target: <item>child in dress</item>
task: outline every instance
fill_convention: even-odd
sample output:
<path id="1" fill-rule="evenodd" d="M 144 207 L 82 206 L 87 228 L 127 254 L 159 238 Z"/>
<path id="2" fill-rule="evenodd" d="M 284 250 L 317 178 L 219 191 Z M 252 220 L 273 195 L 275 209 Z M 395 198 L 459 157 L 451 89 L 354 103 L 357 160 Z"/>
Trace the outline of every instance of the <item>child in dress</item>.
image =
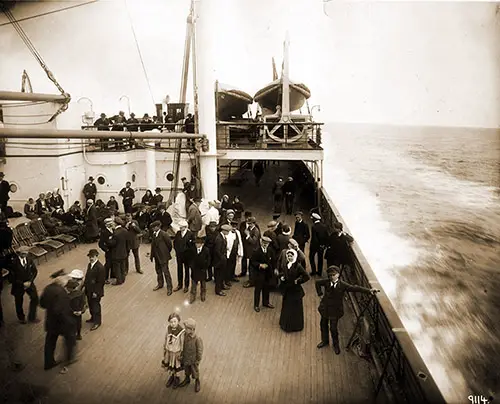
<path id="1" fill-rule="evenodd" d="M 186 336 L 185 336 L 182 354 L 182 361 L 184 366 L 185 378 L 178 387 L 183 387 L 190 383 L 190 377 L 192 376 L 195 381 L 195 392 L 200 392 L 200 382 L 199 365 L 202 359 L 203 353 L 203 346 L 202 339 L 195 334 L 196 323 L 194 319 L 188 318 L 184 323 Z"/>
<path id="2" fill-rule="evenodd" d="M 171 386 L 176 389 L 181 379 L 176 374 L 182 369 L 181 358 L 184 342 L 185 332 L 180 323 L 180 316 L 176 313 L 171 313 L 168 318 L 168 322 L 164 345 L 164 358 L 162 362 L 162 366 L 165 367 L 170 375 L 166 384 L 167 388 Z"/>

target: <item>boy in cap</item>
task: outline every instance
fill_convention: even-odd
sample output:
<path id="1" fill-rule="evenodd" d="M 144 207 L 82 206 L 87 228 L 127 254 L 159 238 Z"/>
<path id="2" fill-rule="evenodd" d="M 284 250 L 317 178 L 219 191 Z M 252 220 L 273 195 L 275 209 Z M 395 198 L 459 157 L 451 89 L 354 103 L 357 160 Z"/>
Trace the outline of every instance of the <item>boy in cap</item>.
<path id="1" fill-rule="evenodd" d="M 184 367 L 185 375 L 185 379 L 177 386 L 180 388 L 185 386 L 190 383 L 191 375 L 195 380 L 195 392 L 199 392 L 201 387 L 200 382 L 199 365 L 202 359 L 203 353 L 203 343 L 201 338 L 195 333 L 196 323 L 194 319 L 188 318 L 184 323 L 185 331 L 185 335 L 181 359 Z"/>
<path id="2" fill-rule="evenodd" d="M 22 324 L 26 324 L 25 314 L 23 309 L 24 293 L 28 294 L 30 301 L 28 319 L 31 322 L 37 322 L 36 313 L 39 299 L 36 287 L 34 281 L 38 273 L 35 263 L 28 257 L 29 247 L 21 246 L 17 251 L 17 256 L 13 262 L 11 275 L 12 285 L 11 294 L 14 296 L 17 316 L 20 323 Z"/>
<path id="3" fill-rule="evenodd" d="M 85 295 L 82 289 L 83 287 L 83 281 L 84 275 L 81 270 L 75 269 L 69 275 L 70 279 L 66 285 L 66 288 L 69 294 L 71 308 L 73 312 L 73 318 L 76 325 L 76 339 L 81 341 L 82 315 L 86 309 L 86 302 Z"/>
<path id="4" fill-rule="evenodd" d="M 206 297 L 206 286 L 207 272 L 211 262 L 211 255 L 209 249 L 204 244 L 204 238 L 200 237 L 196 237 L 195 244 L 191 259 L 191 269 L 192 283 L 190 297 L 190 303 L 193 303 L 196 299 L 197 287 L 198 281 L 201 285 L 201 302 L 205 301 Z"/>

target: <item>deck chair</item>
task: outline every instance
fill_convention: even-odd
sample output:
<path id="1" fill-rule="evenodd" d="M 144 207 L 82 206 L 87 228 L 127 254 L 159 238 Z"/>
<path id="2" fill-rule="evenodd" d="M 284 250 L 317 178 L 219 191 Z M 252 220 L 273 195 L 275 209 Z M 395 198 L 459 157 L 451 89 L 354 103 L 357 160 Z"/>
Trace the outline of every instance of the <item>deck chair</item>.
<path id="1" fill-rule="evenodd" d="M 28 223 L 24 228 L 19 225 L 16 227 L 24 232 L 35 241 L 36 245 L 41 245 L 44 249 L 49 249 L 56 252 L 56 256 L 58 256 L 60 251 L 61 252 L 65 253 L 63 248 L 65 244 L 59 241 L 48 238 L 43 233 L 40 227 L 41 224 L 43 226 L 42 220 L 39 218 Z M 41 230 L 32 232 L 32 229 L 36 229 L 37 227 Z"/>
<path id="2" fill-rule="evenodd" d="M 35 258 L 39 258 L 44 257 L 47 262 L 47 257 L 48 251 L 42 247 L 38 245 L 26 230 L 26 225 L 29 230 L 29 223 L 22 223 L 13 229 L 13 240 L 12 247 L 14 251 L 21 246 L 25 246 L 29 247 L 29 254 L 33 255 Z"/>

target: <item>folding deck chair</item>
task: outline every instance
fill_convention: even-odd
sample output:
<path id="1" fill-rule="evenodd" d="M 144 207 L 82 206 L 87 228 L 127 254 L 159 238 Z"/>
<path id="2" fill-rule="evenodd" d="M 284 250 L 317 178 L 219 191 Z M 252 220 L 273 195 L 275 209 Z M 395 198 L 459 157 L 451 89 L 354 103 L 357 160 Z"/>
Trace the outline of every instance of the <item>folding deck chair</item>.
<path id="1" fill-rule="evenodd" d="M 65 244 L 59 241 L 55 240 L 49 239 L 37 232 L 33 233 L 31 230 L 31 226 L 33 222 L 41 221 L 41 219 L 36 219 L 36 220 L 18 225 L 16 228 L 23 236 L 29 240 L 33 240 L 33 245 L 40 245 L 47 249 L 51 250 L 56 252 L 56 256 L 58 256 L 60 251 L 64 252 L 63 248 Z"/>
<path id="2" fill-rule="evenodd" d="M 47 257 L 48 251 L 42 247 L 38 245 L 34 244 L 34 243 L 30 238 L 26 238 L 26 233 L 22 230 L 20 231 L 19 227 L 23 225 L 28 225 L 28 223 L 24 223 L 20 225 L 13 229 L 13 236 L 12 247 L 14 251 L 21 246 L 25 246 L 29 247 L 29 253 L 33 255 L 36 259 L 44 257 L 47 262 Z"/>

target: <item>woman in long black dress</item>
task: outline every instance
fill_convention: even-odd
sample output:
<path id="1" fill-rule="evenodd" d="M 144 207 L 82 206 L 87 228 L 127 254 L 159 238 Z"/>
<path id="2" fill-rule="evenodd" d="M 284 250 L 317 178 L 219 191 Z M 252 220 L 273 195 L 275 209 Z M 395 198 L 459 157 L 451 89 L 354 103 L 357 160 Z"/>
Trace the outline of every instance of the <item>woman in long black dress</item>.
<path id="1" fill-rule="evenodd" d="M 303 299 L 305 295 L 301 284 L 307 282 L 310 278 L 303 266 L 297 262 L 297 252 L 292 249 L 286 251 L 287 263 L 282 268 L 282 272 L 280 276 L 281 283 L 280 287 L 283 295 L 282 306 L 280 318 L 280 325 L 281 329 L 287 332 L 294 332 L 303 330 L 304 326 Z"/>

